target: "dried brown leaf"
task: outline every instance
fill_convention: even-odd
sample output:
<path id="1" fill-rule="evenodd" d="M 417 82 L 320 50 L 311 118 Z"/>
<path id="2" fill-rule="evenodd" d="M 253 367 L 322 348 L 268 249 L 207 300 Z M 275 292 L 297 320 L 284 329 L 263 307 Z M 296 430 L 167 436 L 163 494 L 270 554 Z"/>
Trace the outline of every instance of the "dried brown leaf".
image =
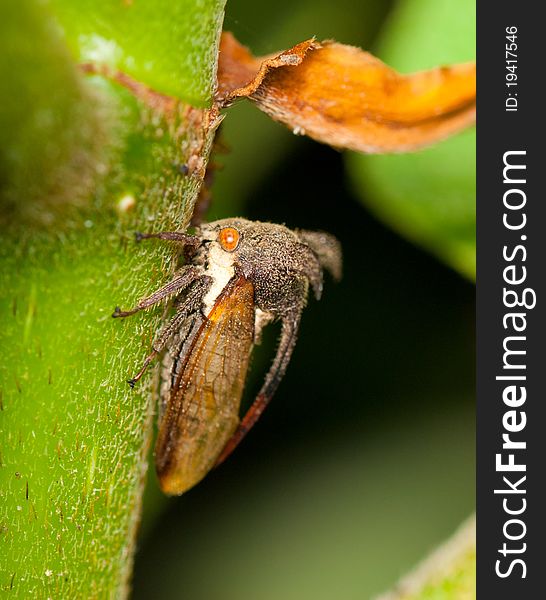
<path id="1" fill-rule="evenodd" d="M 225 32 L 222 37 L 219 61 L 217 99 L 219 106 L 227 106 L 238 98 L 247 97 L 272 118 L 285 124 L 297 133 L 304 134 L 329 145 L 370 153 L 407 152 L 434 143 L 474 123 L 476 101 L 475 62 L 443 67 L 408 75 L 399 74 L 376 58 L 358 48 L 329 41 L 319 43 L 313 40 L 307 40 L 282 53 L 256 58 L 229 33 Z"/>

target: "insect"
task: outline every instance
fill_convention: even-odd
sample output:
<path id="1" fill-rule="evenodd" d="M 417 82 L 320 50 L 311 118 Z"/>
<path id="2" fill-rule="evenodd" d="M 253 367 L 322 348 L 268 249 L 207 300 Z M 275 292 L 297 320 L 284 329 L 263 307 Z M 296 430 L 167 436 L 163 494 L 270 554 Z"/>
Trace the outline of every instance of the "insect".
<path id="1" fill-rule="evenodd" d="M 186 262 L 166 285 L 126 312 L 116 307 L 112 317 L 126 317 L 168 299 L 173 298 L 174 315 L 156 337 L 151 354 L 146 358 L 140 371 L 129 382 L 133 387 L 157 355 L 164 350 L 159 407 L 159 427 L 155 450 L 156 469 L 162 490 L 168 494 L 181 494 L 199 482 L 211 468 L 225 460 L 259 418 L 275 392 L 285 372 L 295 345 L 302 313 L 310 288 L 318 300 L 322 294 L 324 268 L 337 280 L 341 275 L 341 251 L 338 241 L 328 233 L 289 229 L 284 226 L 233 218 L 202 224 L 192 236 L 181 232 L 137 234 L 137 239 L 157 238 L 181 244 Z M 257 396 L 243 418 L 239 420 L 239 410 L 252 347 L 258 343 L 263 327 L 275 320 L 281 320 L 281 333 L 276 355 Z"/>

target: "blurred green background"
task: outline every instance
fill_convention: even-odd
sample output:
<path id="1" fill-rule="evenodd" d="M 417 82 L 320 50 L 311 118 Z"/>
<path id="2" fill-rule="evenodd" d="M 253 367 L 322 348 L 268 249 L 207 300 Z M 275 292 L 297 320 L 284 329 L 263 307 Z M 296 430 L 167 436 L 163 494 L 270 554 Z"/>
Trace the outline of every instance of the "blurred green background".
<path id="1" fill-rule="evenodd" d="M 271 406 L 231 459 L 183 497 L 157 501 L 157 488 L 151 481 L 134 575 L 134 597 L 243 600 L 368 599 L 386 589 L 453 532 L 474 509 L 474 295 L 474 133 L 469 131 L 434 148 L 410 156 L 364 157 L 338 152 L 294 135 L 244 102 L 229 109 L 221 137 L 231 151 L 214 159 L 225 166 L 216 176 L 210 219 L 235 215 L 330 231 L 340 238 L 344 252 L 344 279 L 338 286 L 328 280 L 321 303 L 311 301 L 304 315 L 300 339 L 287 374 Z M 273 52 L 314 35 L 364 47 L 403 72 L 474 58 L 474 2 L 414 0 L 409 2 L 301 0 L 288 3 L 228 0 L 224 26 L 258 54 Z M 277 329 L 273 327 L 255 353 L 247 393 L 256 392 L 274 351 Z"/>

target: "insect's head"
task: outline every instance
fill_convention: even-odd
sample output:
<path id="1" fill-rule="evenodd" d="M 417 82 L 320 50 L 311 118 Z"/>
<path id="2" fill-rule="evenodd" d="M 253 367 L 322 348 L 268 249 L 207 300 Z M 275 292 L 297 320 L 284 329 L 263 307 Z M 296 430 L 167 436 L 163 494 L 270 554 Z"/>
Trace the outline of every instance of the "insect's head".
<path id="1" fill-rule="evenodd" d="M 195 264 L 207 265 L 214 264 L 222 268 L 231 268 L 235 264 L 239 264 L 240 260 L 240 253 L 243 249 L 248 241 L 249 233 L 245 225 L 251 223 L 243 219 L 235 219 L 231 218 L 202 224 L 196 229 L 195 235 L 200 241 L 200 245 L 192 261 Z"/>
<path id="2" fill-rule="evenodd" d="M 245 235 L 245 224 L 243 219 L 224 219 L 218 221 L 202 224 L 196 233 L 198 237 L 202 240 L 202 245 L 207 247 L 209 253 L 213 249 L 221 251 L 230 254 L 236 253 L 243 242 Z"/>
<path id="3" fill-rule="evenodd" d="M 292 245 L 298 242 L 296 234 L 283 226 L 270 223 L 254 222 L 241 218 L 230 218 L 202 224 L 196 234 L 202 240 L 201 244 L 206 247 L 207 255 L 224 256 L 225 261 L 238 263 L 248 273 L 258 266 L 263 267 L 285 264 Z"/>
<path id="4" fill-rule="evenodd" d="M 201 264 L 213 264 L 231 269 L 235 265 L 254 285 L 258 299 L 262 287 L 269 293 L 274 287 L 280 296 L 289 296 L 293 287 L 299 287 L 302 277 L 308 280 L 318 299 L 322 289 L 322 270 L 327 269 L 337 280 L 341 273 L 341 254 L 339 243 L 333 236 L 325 233 L 300 230 L 293 231 L 282 225 L 260 222 L 254 222 L 239 218 L 231 218 L 202 224 L 195 234 L 201 241 L 201 250 L 199 260 Z"/>
<path id="5" fill-rule="evenodd" d="M 216 228 L 214 223 L 208 223 L 206 224 L 202 224 L 196 232 L 196 234 L 202 241 L 202 245 L 208 245 L 212 243 L 218 244 L 226 251 L 233 251 L 237 246 L 240 240 L 240 233 L 236 228 L 228 226 L 221 228 Z"/>

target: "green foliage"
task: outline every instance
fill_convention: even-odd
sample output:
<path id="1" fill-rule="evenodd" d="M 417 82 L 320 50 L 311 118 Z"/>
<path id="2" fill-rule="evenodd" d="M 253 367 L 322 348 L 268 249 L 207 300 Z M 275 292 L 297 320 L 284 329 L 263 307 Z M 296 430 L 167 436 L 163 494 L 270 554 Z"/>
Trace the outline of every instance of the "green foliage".
<path id="1" fill-rule="evenodd" d="M 161 318 L 161 308 L 125 321 L 109 318 L 115 304 L 127 307 L 162 284 L 173 269 L 172 250 L 159 243 L 134 244 L 133 230 L 184 228 L 193 208 L 199 181 L 181 175 L 188 133 L 185 122 L 173 128 L 140 105 L 124 90 L 97 77 L 83 79 L 73 61 L 103 60 L 157 90 L 204 107 L 210 103 L 223 0 L 89 2 L 22 0 L 1 5 L 0 48 L 9 60 L 0 62 L 4 104 L 0 113 L 1 286 L 0 303 L 2 362 L 0 366 L 0 590 L 18 597 L 119 597 L 127 593 L 154 413 L 149 392 L 152 373 L 132 392 L 124 381 L 140 367 Z M 219 503 L 215 498 L 204 530 L 186 520 L 169 557 L 174 574 L 185 564 L 185 593 L 211 591 L 225 598 L 264 596 L 325 597 L 339 592 L 340 580 L 355 594 L 380 589 L 422 553 L 422 546 L 442 537 L 473 501 L 467 482 L 472 462 L 471 414 L 448 416 L 448 435 L 443 422 L 423 417 L 393 427 L 390 413 L 385 431 L 373 423 L 351 433 L 346 427 L 296 451 L 279 443 L 280 462 L 251 469 L 245 490 L 230 478 Z M 473 270 L 474 233 L 472 132 L 410 157 L 351 157 L 349 167 L 359 190 L 369 192 L 368 205 L 391 225 L 468 274 Z M 367 2 L 315 0 L 266 5 L 244 0 L 233 0 L 247 17 L 238 36 L 260 54 L 273 51 L 314 35 L 366 47 L 388 4 L 381 0 Z M 473 57 L 466 44 L 474 32 L 469 3 L 418 1 L 406 4 L 393 17 L 378 56 L 404 71 Z M 288 152 L 305 143 L 246 104 L 226 119 L 225 138 L 232 149 L 215 191 L 214 213 L 228 215 L 240 209 L 267 172 Z M 399 396 L 416 407 L 427 393 L 439 405 L 445 402 L 445 382 L 427 385 L 408 397 L 403 374 L 397 373 L 404 390 L 387 388 L 386 403 Z M 351 350 L 367 376 L 370 343 Z M 466 346 L 451 332 L 444 359 Z M 155 574 L 152 589 L 172 593 L 172 582 Z M 299 362 L 305 363 L 305 336 L 312 333 L 309 326 L 299 346 Z M 288 381 L 284 386 L 286 415 L 291 411 Z M 371 298 L 363 314 L 377 310 L 377 298 Z M 372 390 L 363 403 L 384 402 Z M 249 37 L 243 29 L 248 21 L 254 30 Z M 233 553 L 235 539 L 243 550 Z M 198 498 L 207 501 L 207 487 Z M 366 322 L 366 336 L 374 329 Z M 471 568 L 461 572 L 468 580 Z"/>
<path id="2" fill-rule="evenodd" d="M 476 530 L 475 517 L 472 517 L 447 541 L 422 562 L 414 571 L 407 575 L 397 584 L 392 592 L 383 595 L 376 600 L 473 600 L 476 596 Z"/>
<path id="3" fill-rule="evenodd" d="M 18 3 L 3 3 L 0 24 L 0 44 L 4 58 L 0 62 L 0 79 L 2 87 L 2 107 L 0 111 L 0 198 L 2 209 L 0 220 L 10 218 L 13 211 L 47 222 L 55 207 L 67 201 L 71 204 L 81 199 L 80 193 L 87 189 L 97 162 L 97 151 L 104 129 L 98 126 L 93 99 L 79 84 L 76 72 L 48 14 L 39 3 L 23 0 Z"/>
<path id="4" fill-rule="evenodd" d="M 412 154 L 384 156 L 348 155 L 348 169 L 363 202 L 382 220 L 409 239 L 431 251 L 451 266 L 471 279 L 475 273 L 475 131 L 467 131 L 432 148 Z M 475 0 L 456 2 L 449 0 L 403 0 L 384 26 L 376 54 L 389 65 L 402 72 L 410 72 L 445 64 L 474 60 L 475 54 Z"/>
<path id="5" fill-rule="evenodd" d="M 178 98 L 195 106 L 204 106 L 210 103 L 215 83 L 217 44 L 222 26 L 224 0 L 149 0 L 145 1 L 81 0 L 51 0 L 55 13 L 63 27 L 66 41 L 78 61 L 88 61 L 104 63 L 121 70 L 158 91 Z"/>
<path id="6" fill-rule="evenodd" d="M 61 33 L 41 3 L 26 0 L 2 7 L 0 46 L 12 65 L 0 73 L 6 101 L 1 114 L 2 229 L 0 306 L 2 361 L 0 372 L 0 589 L 22 597 L 122 597 L 127 594 L 152 428 L 152 410 L 149 391 L 151 372 L 133 392 L 124 381 L 136 372 L 148 351 L 162 313 L 160 308 L 126 322 L 109 317 L 115 305 L 129 306 L 161 285 L 173 269 L 173 250 L 160 244 L 136 245 L 132 233 L 138 229 L 178 229 L 187 226 L 199 186 L 198 177 L 183 174 L 181 167 L 188 160 L 188 125 L 181 118 L 170 124 L 150 112 L 123 89 L 98 77 L 82 78 L 64 46 L 61 34 L 73 44 L 84 41 L 95 23 L 100 38 L 111 36 L 124 57 L 133 56 L 136 75 L 146 73 L 145 50 L 160 56 L 147 83 L 161 83 L 170 92 L 169 81 L 177 81 L 176 92 L 203 105 L 209 102 L 223 1 L 188 2 L 162 6 L 149 2 L 131 15 L 131 29 L 126 21 L 115 36 L 121 15 L 112 2 L 78 4 L 78 20 L 62 1 L 51 5 L 57 21 L 67 26 Z M 136 46 L 135 30 L 156 31 L 156 37 Z M 169 37 L 158 33 L 178 22 L 176 48 Z M 192 27 L 192 37 L 183 35 L 199 15 L 207 27 Z M 206 162 L 210 143 L 207 139 L 201 154 Z M 189 68 L 197 76 L 186 86 Z M 89 59 L 84 47 L 78 55 Z M 166 60 L 176 50 L 177 59 Z"/>

